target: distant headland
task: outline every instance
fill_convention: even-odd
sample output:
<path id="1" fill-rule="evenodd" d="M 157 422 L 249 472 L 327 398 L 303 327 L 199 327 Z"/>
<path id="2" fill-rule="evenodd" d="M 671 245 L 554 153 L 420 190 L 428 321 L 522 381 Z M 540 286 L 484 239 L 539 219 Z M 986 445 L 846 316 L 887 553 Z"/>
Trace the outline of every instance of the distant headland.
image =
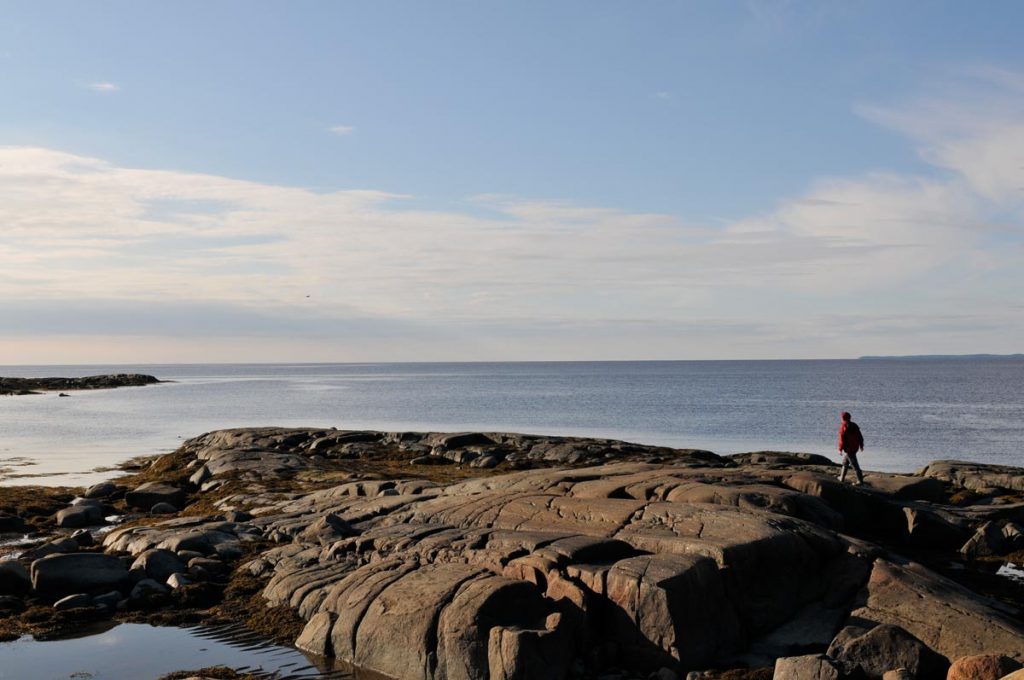
<path id="1" fill-rule="evenodd" d="M 0 377 L 0 395 L 19 395 L 38 394 L 44 391 L 66 391 L 104 389 L 132 386 L 141 386 L 163 382 L 151 375 L 141 374 L 108 374 L 73 378 L 63 377 L 29 378 L 7 377 Z"/>
<path id="2" fill-rule="evenodd" d="M 989 359 L 1024 359 L 1024 354 L 1020 353 L 1010 354 L 982 354 L 945 354 L 923 355 L 867 355 L 859 357 L 858 360 L 966 360 Z"/>

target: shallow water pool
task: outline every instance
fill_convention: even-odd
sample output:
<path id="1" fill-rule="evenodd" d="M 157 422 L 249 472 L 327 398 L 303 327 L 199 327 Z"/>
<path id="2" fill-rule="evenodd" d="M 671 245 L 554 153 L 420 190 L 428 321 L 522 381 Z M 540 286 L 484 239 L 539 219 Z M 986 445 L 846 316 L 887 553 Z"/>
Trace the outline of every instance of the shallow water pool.
<path id="1" fill-rule="evenodd" d="M 242 627 L 157 627 L 144 624 L 119 624 L 111 627 L 92 628 L 80 637 L 41 641 L 28 637 L 0 644 L 0 680 L 150 680 L 178 670 L 192 670 L 219 665 L 275 679 L 344 678 L 352 677 L 331 667 L 329 660 L 311 658 L 294 648 L 273 644 Z"/>

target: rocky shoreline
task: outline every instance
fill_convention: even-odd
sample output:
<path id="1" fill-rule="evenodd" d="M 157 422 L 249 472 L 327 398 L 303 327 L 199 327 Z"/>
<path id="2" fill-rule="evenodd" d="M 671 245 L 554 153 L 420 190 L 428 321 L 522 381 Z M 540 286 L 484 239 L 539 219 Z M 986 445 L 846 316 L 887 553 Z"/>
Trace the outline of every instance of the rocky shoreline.
<path id="1" fill-rule="evenodd" d="M 46 536 L 29 546 L 0 542 L 10 559 L 0 561 L 0 636 L 54 635 L 83 621 L 109 619 L 157 622 L 245 621 L 251 628 L 351 665 L 359 677 L 535 679 L 862 678 L 947 678 L 954 680 L 1024 677 L 1024 585 L 993 573 L 1005 561 L 1024 562 L 1024 469 L 940 460 L 914 475 L 868 473 L 865 488 L 839 483 L 834 463 L 817 455 L 768 452 L 729 456 L 606 440 L 499 433 L 393 433 L 312 429 L 254 428 L 206 433 L 129 475 L 85 490 L 0 488 L 0 534 Z"/>
<path id="2" fill-rule="evenodd" d="M 47 391 L 72 391 L 102 389 L 111 389 L 121 387 L 142 386 L 164 382 L 153 376 L 142 374 L 109 374 L 74 378 L 60 377 L 32 378 L 0 377 L 0 396 L 12 396 L 38 394 Z"/>

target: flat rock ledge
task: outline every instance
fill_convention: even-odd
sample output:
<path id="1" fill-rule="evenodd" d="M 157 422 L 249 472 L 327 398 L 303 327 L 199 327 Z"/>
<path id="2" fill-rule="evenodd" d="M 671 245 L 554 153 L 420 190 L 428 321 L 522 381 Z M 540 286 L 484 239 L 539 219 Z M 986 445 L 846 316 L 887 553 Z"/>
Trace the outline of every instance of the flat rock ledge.
<path id="1" fill-rule="evenodd" d="M 874 678 L 881 677 L 944 678 L 950 665 L 966 657 L 991 656 L 1008 669 L 1024 662 L 1024 619 L 1013 605 L 980 595 L 915 561 L 917 554 L 939 554 L 967 560 L 960 548 L 983 532 L 1003 538 L 998 550 L 1021 550 L 1013 529 L 1024 523 L 1024 506 L 1012 495 L 1024 478 L 1024 469 L 992 468 L 992 480 L 975 482 L 985 467 L 974 464 L 961 475 L 947 466 L 915 475 L 868 473 L 865 488 L 841 484 L 827 458 L 764 451 L 735 457 L 602 440 L 498 433 L 391 433 L 304 429 L 262 428 L 212 432 L 188 441 L 163 464 L 168 476 L 190 474 L 184 516 L 114 529 L 102 539 L 107 554 L 164 559 L 173 576 L 175 555 L 189 562 L 192 575 L 201 577 L 205 565 L 230 565 L 262 580 L 265 605 L 290 609 L 307 623 L 295 643 L 304 650 L 343 661 L 387 679 L 562 680 L 568 678 L 713 678 L 715 668 L 774 669 L 775 678 Z M 973 505 L 957 506 L 948 501 L 967 483 L 994 493 Z M 34 580 L 59 573 L 44 559 L 30 567 Z M 438 479 L 435 465 L 448 465 L 464 479 Z M 380 463 L 375 474 L 350 472 L 369 460 Z M 95 563 L 95 579 L 124 576 Z M 61 594 L 76 588 L 59 579 Z"/>
<path id="2" fill-rule="evenodd" d="M 108 389 L 132 386 L 143 386 L 162 382 L 154 376 L 142 374 L 108 374 L 73 378 L 61 377 L 31 378 L 0 377 L 0 395 L 16 395 L 33 394 L 42 391 L 67 391 L 101 389 Z"/>

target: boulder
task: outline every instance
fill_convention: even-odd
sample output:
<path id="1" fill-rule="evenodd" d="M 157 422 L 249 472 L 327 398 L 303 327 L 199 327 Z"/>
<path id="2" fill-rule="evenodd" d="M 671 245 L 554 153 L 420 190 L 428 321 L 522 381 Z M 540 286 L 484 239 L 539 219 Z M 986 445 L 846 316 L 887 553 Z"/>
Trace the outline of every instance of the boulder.
<path id="1" fill-rule="evenodd" d="M 54 554 L 35 560 L 31 565 L 30 573 L 33 588 L 38 592 L 49 596 L 101 590 L 122 589 L 130 583 L 130 577 L 123 561 L 119 557 L 96 553 L 79 553 L 77 554 Z"/>
<path id="2" fill-rule="evenodd" d="M 918 678 L 905 669 L 902 668 L 888 671 L 882 675 L 882 680 L 916 680 Z"/>
<path id="3" fill-rule="evenodd" d="M 188 560 L 187 566 L 190 573 L 203 574 L 213 574 L 218 575 L 226 573 L 229 569 L 228 565 L 221 560 L 215 558 L 199 557 L 195 557 Z"/>
<path id="4" fill-rule="evenodd" d="M 435 638 L 437 617 L 464 583 L 483 574 L 481 569 L 465 565 L 434 564 L 425 566 L 409 573 L 389 585 L 371 602 L 357 628 L 355 642 L 355 663 L 361 667 L 394 677 L 429 677 L 428 670 L 433 655 L 431 642 Z"/>
<path id="5" fill-rule="evenodd" d="M 969 529 L 950 521 L 934 510 L 922 507 L 907 506 L 903 508 L 907 526 L 907 541 L 917 547 L 930 549 L 957 550 L 970 535 Z"/>
<path id="6" fill-rule="evenodd" d="M 331 645 L 331 630 L 333 626 L 335 615 L 325 611 L 314 615 L 307 624 L 295 642 L 295 646 L 300 650 L 320 656 L 333 656 Z"/>
<path id="7" fill-rule="evenodd" d="M 25 610 L 25 604 L 22 598 L 13 596 L 0 595 L 0 612 L 6 615 L 19 613 Z"/>
<path id="8" fill-rule="evenodd" d="M 22 518 L 5 512 L 0 512 L 0 533 L 23 533 L 28 530 L 28 526 Z"/>
<path id="9" fill-rule="evenodd" d="M 1022 668 L 1022 664 L 1006 656 L 992 654 L 964 657 L 958 659 L 951 665 L 946 680 L 999 680 L 1005 676 Z"/>
<path id="10" fill-rule="evenodd" d="M 94 599 L 88 594 L 81 593 L 66 596 L 54 603 L 53 608 L 58 611 L 61 611 L 78 608 L 90 608 L 94 606 Z"/>
<path id="11" fill-rule="evenodd" d="M 178 510 L 184 506 L 186 496 L 183 490 L 163 482 L 149 482 L 141 485 L 135 489 L 126 493 L 125 500 L 129 507 L 140 509 L 148 511 L 159 503 L 166 503 Z"/>
<path id="12" fill-rule="evenodd" d="M 118 603 L 122 601 L 125 597 L 118 591 L 114 590 L 109 592 L 94 596 L 92 599 L 95 606 L 109 610 L 113 610 L 117 608 Z"/>
<path id="13" fill-rule="evenodd" d="M 165 582 L 172 574 L 186 571 L 187 567 L 186 562 L 173 552 L 166 549 L 150 549 L 140 554 L 131 565 L 132 570 L 142 570 L 150 578 L 159 582 Z"/>
<path id="14" fill-rule="evenodd" d="M 974 534 L 960 549 L 960 554 L 969 559 L 986 556 L 996 556 L 1006 554 L 1009 548 L 1007 538 L 1000 523 L 991 521 L 985 523 L 976 530 Z"/>
<path id="15" fill-rule="evenodd" d="M 31 580 L 28 572 L 22 564 L 15 560 L 0 560 L 0 596 L 13 595 L 20 595 L 28 592 L 31 588 Z"/>
<path id="16" fill-rule="evenodd" d="M 160 595 L 165 594 L 168 590 L 168 586 L 153 579 L 145 578 L 136 583 L 132 589 L 130 595 L 130 599 L 135 600 L 140 600 L 148 598 L 154 595 Z"/>
<path id="17" fill-rule="evenodd" d="M 173 514 L 179 511 L 175 506 L 165 502 L 161 502 L 156 504 L 150 509 L 150 513 L 155 515 L 162 514 Z"/>
<path id="18" fill-rule="evenodd" d="M 104 512 L 102 507 L 91 505 L 78 505 L 62 509 L 56 515 L 56 522 L 58 526 L 66 528 L 75 528 L 99 524 L 103 521 Z"/>
<path id="19" fill-rule="evenodd" d="M 999 610 L 996 604 L 915 563 L 898 564 L 880 558 L 875 560 L 865 591 L 864 605 L 851 613 L 852 619 L 898 626 L 947 659 L 980 654 L 1005 654 L 1024 660 L 1024 628 Z"/>
<path id="20" fill-rule="evenodd" d="M 1013 491 L 1024 491 L 1024 468 L 953 460 L 933 461 L 919 472 L 920 476 L 938 479 L 960 487 L 976 491 L 987 491 L 993 489 L 1003 489 Z"/>
<path id="21" fill-rule="evenodd" d="M 356 533 L 348 523 L 337 515 L 330 513 L 313 522 L 299 534 L 298 539 L 305 542 L 318 542 L 323 545 L 351 536 Z"/>
<path id="22" fill-rule="evenodd" d="M 200 486 L 211 479 L 213 476 L 208 466 L 203 465 L 189 477 L 189 483 L 195 486 Z"/>
<path id="23" fill-rule="evenodd" d="M 87 489 L 83 495 L 85 498 L 92 499 L 103 499 L 108 498 L 118 491 L 119 487 L 114 483 L 109 481 L 104 481 L 91 486 Z"/>
<path id="24" fill-rule="evenodd" d="M 711 558 L 687 555 L 644 555 L 618 561 L 609 570 L 606 579 L 606 596 L 615 605 L 611 613 L 615 638 L 639 668 L 651 670 L 680 663 L 685 667 L 707 667 L 716 659 L 738 650 L 742 637 L 738 616 L 725 595 L 725 589 L 717 564 Z"/>
<path id="25" fill-rule="evenodd" d="M 80 546 L 79 542 L 75 539 L 71 537 L 62 537 L 40 545 L 26 552 L 25 557 L 32 559 L 38 559 L 53 554 L 60 554 L 77 552 Z"/>
<path id="26" fill-rule="evenodd" d="M 742 465 L 763 465 L 774 466 L 782 468 L 807 465 L 833 467 L 838 467 L 838 464 L 828 457 L 818 454 L 794 452 L 766 451 L 759 451 L 727 455 L 725 458 Z"/>
<path id="27" fill-rule="evenodd" d="M 79 529 L 72 533 L 71 538 L 77 543 L 79 547 L 89 547 L 95 544 L 95 540 L 92 533 L 86 529 Z"/>
<path id="28" fill-rule="evenodd" d="M 192 584 L 193 582 L 187 575 L 180 573 L 174 573 L 169 576 L 166 581 L 166 585 L 173 589 L 177 589 Z"/>
<path id="29" fill-rule="evenodd" d="M 824 655 L 818 654 L 781 658 L 776 661 L 772 680 L 842 680 L 845 676 L 835 662 Z"/>
<path id="30" fill-rule="evenodd" d="M 851 639 L 835 642 L 829 647 L 828 655 L 848 670 L 858 668 L 868 677 L 879 677 L 889 670 L 903 668 L 914 677 L 929 678 L 943 678 L 949 666 L 948 660 L 930 649 L 919 640 L 898 626 L 883 624 Z"/>

